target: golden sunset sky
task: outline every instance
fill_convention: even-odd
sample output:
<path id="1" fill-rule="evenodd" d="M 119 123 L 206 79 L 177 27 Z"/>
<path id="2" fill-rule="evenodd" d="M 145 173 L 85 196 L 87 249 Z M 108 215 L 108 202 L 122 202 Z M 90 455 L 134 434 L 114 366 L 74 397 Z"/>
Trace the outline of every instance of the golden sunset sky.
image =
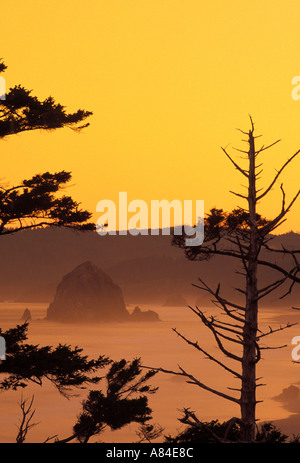
<path id="1" fill-rule="evenodd" d="M 12 0 L 1 3 L 1 55 L 9 69 L 4 74 L 8 88 L 20 83 L 42 99 L 50 95 L 72 111 L 81 108 L 92 111 L 91 126 L 79 134 L 67 128 L 51 133 L 26 133 L 9 137 L 1 142 L 1 180 L 13 183 L 39 172 L 65 170 L 73 172 L 73 187 L 67 191 L 97 218 L 96 205 L 102 198 L 117 201 L 119 192 L 127 191 L 129 200 L 142 199 L 148 202 L 152 199 L 204 199 L 206 211 L 215 206 L 228 210 L 242 203 L 228 191 L 233 189 L 243 192 L 243 179 L 224 156 L 220 147 L 234 147 L 244 148 L 238 128 L 249 129 L 249 113 L 253 117 L 258 133 L 264 136 L 257 143 L 268 144 L 280 138 L 282 142 L 263 154 L 265 180 L 260 186 L 267 185 L 278 167 L 300 147 L 300 102 L 292 99 L 292 77 L 300 75 L 300 38 L 299 29 L 300 3 L 296 0 L 215 0 L 210 2 L 199 0 L 29 0 Z M 288 200 L 299 190 L 300 157 L 287 170 L 283 178 Z M 262 207 L 261 212 L 270 217 L 280 210 L 279 185 Z M 300 200 L 279 231 L 300 231 Z"/>

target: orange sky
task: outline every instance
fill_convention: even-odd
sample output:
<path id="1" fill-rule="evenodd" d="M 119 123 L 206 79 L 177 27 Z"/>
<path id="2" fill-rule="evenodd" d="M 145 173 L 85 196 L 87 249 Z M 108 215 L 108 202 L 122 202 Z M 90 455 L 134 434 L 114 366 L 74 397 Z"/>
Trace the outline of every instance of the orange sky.
<path id="1" fill-rule="evenodd" d="M 228 193 L 232 189 L 239 190 L 243 180 L 222 153 L 220 147 L 228 145 L 242 147 L 237 127 L 247 130 L 249 126 L 248 113 L 252 115 L 259 134 L 265 135 L 261 142 L 267 144 L 279 138 L 283 142 L 264 154 L 266 179 L 270 180 L 276 168 L 300 147 L 300 102 L 291 98 L 292 78 L 300 74 L 300 44 L 299 25 L 300 3 L 296 0 L 266 0 L 262 1 L 218 0 L 211 2 L 196 0 L 43 0 L 12 0 L 1 3 L 1 55 L 8 67 L 5 75 L 8 87 L 20 83 L 42 98 L 51 95 L 71 111 L 81 108 L 94 111 L 91 126 L 79 135 L 68 129 L 59 130 L 54 133 L 30 133 L 13 136 L 1 142 L 2 158 L 1 178 L 13 182 L 42 171 L 72 170 L 74 185 L 68 192 L 96 215 L 96 203 L 102 199 L 117 200 L 119 191 L 127 191 L 129 200 L 142 199 L 148 202 L 152 199 L 204 199 L 206 212 L 214 206 L 230 209 L 238 204 L 237 198 Z M 284 177 L 287 197 L 292 196 L 299 187 L 300 157 L 287 171 Z M 300 230 L 300 200 L 280 231 Z M 262 213 L 272 215 L 280 209 L 278 188 L 262 208 Z"/>

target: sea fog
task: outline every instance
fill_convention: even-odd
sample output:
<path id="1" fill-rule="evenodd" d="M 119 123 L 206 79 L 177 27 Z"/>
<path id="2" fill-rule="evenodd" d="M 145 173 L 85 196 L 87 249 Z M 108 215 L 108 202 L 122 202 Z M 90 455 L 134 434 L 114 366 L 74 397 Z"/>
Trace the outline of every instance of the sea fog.
<path id="1" fill-rule="evenodd" d="M 26 307 L 30 310 L 33 319 L 29 322 L 28 343 L 55 346 L 59 343 L 82 347 L 84 353 L 93 359 L 102 354 L 108 356 L 113 360 L 141 358 L 144 366 L 174 369 L 179 365 L 207 385 L 227 393 L 236 394 L 227 387 L 239 387 L 239 382 L 179 338 L 171 328 L 175 328 L 192 341 L 198 341 L 200 346 L 219 359 L 224 360 L 218 349 L 210 332 L 188 307 L 169 307 L 153 305 L 139 305 L 142 310 L 155 310 L 159 315 L 161 322 L 135 323 L 123 323 L 88 325 L 63 324 L 44 320 L 48 304 L 29 303 L 0 303 L 0 325 L 3 330 L 13 327 L 21 323 L 21 317 Z M 17 427 L 21 418 L 21 411 L 18 403 L 22 397 L 30 399 L 34 394 L 34 407 L 36 411 L 32 421 L 36 424 L 29 433 L 27 442 L 42 442 L 52 435 L 61 439 L 72 435 L 72 427 L 81 408 L 81 401 L 87 396 L 87 390 L 73 390 L 70 399 L 63 397 L 51 383 L 45 381 L 42 387 L 31 385 L 21 390 L 4 392 L 0 394 L 1 407 L 0 442 L 15 442 Z M 300 366 L 292 362 L 291 352 L 294 347 L 291 343 L 293 337 L 300 335 L 300 326 L 297 325 L 264 338 L 265 345 L 276 346 L 287 345 L 286 348 L 262 351 L 263 359 L 258 366 L 257 376 L 262 378 L 259 382 L 267 385 L 258 388 L 258 400 L 264 400 L 257 407 L 257 418 L 261 421 L 277 421 L 282 430 L 290 435 L 300 433 L 300 415 L 296 408 L 275 398 L 281 395 L 283 390 L 291 386 L 300 384 Z M 186 382 L 178 376 L 159 373 L 149 383 L 160 388 L 149 399 L 149 404 L 153 411 L 153 422 L 165 428 L 163 434 L 157 441 L 162 442 L 164 435 L 175 435 L 186 427 L 178 421 L 185 406 L 195 411 L 199 419 L 206 421 L 217 419 L 223 421 L 239 414 L 238 406 Z M 297 322 L 300 314 L 288 308 L 264 308 L 260 314 L 260 329 L 267 332 L 270 325 L 275 329 L 287 322 Z M 120 430 L 112 432 L 108 430 L 91 440 L 107 442 L 138 442 L 137 424 L 132 424 Z M 216 310 L 208 305 L 204 310 L 208 314 Z M 134 304 L 127 307 L 130 312 L 135 308 Z"/>

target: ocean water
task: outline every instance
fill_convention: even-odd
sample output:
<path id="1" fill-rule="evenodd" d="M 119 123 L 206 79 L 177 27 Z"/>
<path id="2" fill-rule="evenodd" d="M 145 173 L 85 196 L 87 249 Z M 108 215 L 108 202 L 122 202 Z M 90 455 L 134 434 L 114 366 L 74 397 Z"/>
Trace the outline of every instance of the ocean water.
<path id="1" fill-rule="evenodd" d="M 239 382 L 179 338 L 171 328 L 175 328 L 192 341 L 197 341 L 207 351 L 221 360 L 226 361 L 220 353 L 210 332 L 188 308 L 139 305 L 142 310 L 155 310 L 159 314 L 161 321 L 157 323 L 131 323 L 88 325 L 70 325 L 44 321 L 48 304 L 6 302 L 0 304 L 0 327 L 5 330 L 21 323 L 21 317 L 25 308 L 29 308 L 33 318 L 29 325 L 28 343 L 54 346 L 60 343 L 82 347 L 86 355 L 94 358 L 102 354 L 116 360 L 123 358 L 130 360 L 141 356 L 143 365 L 176 370 L 178 364 L 208 386 L 229 394 L 236 394 L 227 387 L 239 387 Z M 31 385 L 22 390 L 4 392 L 0 394 L 1 411 L 0 432 L 0 442 L 14 442 L 21 415 L 18 403 L 22 397 L 30 399 L 34 396 L 35 414 L 33 420 L 36 424 L 28 434 L 27 442 L 42 442 L 50 436 L 67 437 L 72 434 L 72 427 L 79 412 L 82 399 L 88 394 L 86 390 L 74 391 L 75 395 L 68 399 L 60 395 L 52 384 L 46 381 L 42 387 Z M 159 423 L 164 429 L 164 434 L 174 435 L 185 428 L 178 420 L 184 407 L 192 408 L 201 420 L 208 421 L 213 419 L 226 420 L 239 414 L 238 406 L 194 385 L 188 384 L 181 377 L 160 373 L 152 379 L 152 384 L 159 387 L 158 391 L 150 397 L 150 406 L 153 411 L 153 423 Z M 288 418 L 292 413 L 273 397 L 292 384 L 299 385 L 300 367 L 292 362 L 291 352 L 293 347 L 291 341 L 294 336 L 300 335 L 300 327 L 295 326 L 264 338 L 264 342 L 274 346 L 287 345 L 285 349 L 263 350 L 263 359 L 258 365 L 258 375 L 266 385 L 258 388 L 258 400 L 264 400 L 257 407 L 257 416 L 259 420 L 273 421 Z M 300 316 L 290 309 L 266 308 L 261 311 L 260 320 L 260 329 L 267 331 L 270 325 L 275 329 L 287 322 L 295 322 Z M 108 442 L 135 442 L 139 439 L 136 434 L 137 425 L 132 424 L 118 431 L 106 431 L 94 440 Z M 298 431 L 297 419 L 293 431 L 296 435 L 300 430 L 300 418 Z M 208 307 L 204 310 L 209 314 L 213 308 Z M 226 363 L 236 368 L 236 362 Z M 133 305 L 128 307 L 129 312 L 134 309 Z"/>

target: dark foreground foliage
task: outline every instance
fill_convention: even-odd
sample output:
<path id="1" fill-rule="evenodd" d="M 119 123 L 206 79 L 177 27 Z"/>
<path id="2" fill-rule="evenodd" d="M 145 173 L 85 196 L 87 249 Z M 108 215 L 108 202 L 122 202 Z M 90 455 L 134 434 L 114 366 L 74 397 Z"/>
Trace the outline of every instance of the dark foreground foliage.
<path id="1" fill-rule="evenodd" d="M 57 347 L 26 344 L 28 327 L 28 323 L 25 323 L 3 332 L 0 327 L 0 335 L 4 337 L 6 342 L 6 360 L 0 363 L 0 390 L 24 388 L 30 383 L 35 383 L 41 386 L 44 379 L 52 382 L 60 392 L 66 394 L 70 387 L 82 387 L 90 383 L 94 384 L 99 382 L 102 377 L 95 374 L 111 362 L 107 357 L 101 355 L 96 359 L 89 360 L 88 357 L 82 354 L 82 349 L 78 347 L 73 348 L 65 344 L 59 344 Z"/>
<path id="2" fill-rule="evenodd" d="M 70 397 L 72 389 L 77 388 L 83 389 L 93 385 L 96 390 L 89 390 L 87 397 L 82 401 L 82 408 L 74 425 L 72 435 L 64 439 L 59 439 L 57 435 L 47 439 L 47 443 L 52 439 L 56 442 L 67 442 L 75 440 L 84 443 L 88 442 L 91 438 L 98 435 L 106 428 L 113 430 L 120 429 L 130 423 L 137 423 L 144 427 L 152 417 L 152 411 L 148 403 L 148 395 L 156 392 L 157 388 L 150 386 L 147 382 L 157 373 L 151 370 L 145 372 L 141 367 L 141 359 L 113 361 L 103 355 L 93 360 L 82 354 L 82 348 L 61 344 L 55 347 L 34 345 L 27 343 L 28 322 L 7 330 L 3 331 L 0 327 L 0 336 L 4 336 L 6 343 L 6 360 L 0 362 L 0 391 L 23 389 L 32 383 L 42 386 L 45 380 L 51 381 L 62 395 Z M 29 431 L 33 425 L 32 420 L 35 410 L 33 410 L 33 399 L 28 403 L 28 399 L 21 399 L 21 407 L 23 418 L 17 438 L 17 442 L 24 442 Z M 106 366 L 106 371 L 100 376 L 99 374 Z"/>
<path id="3" fill-rule="evenodd" d="M 223 440 L 228 428 L 228 422 L 220 422 L 217 420 L 213 420 L 209 422 L 203 422 L 202 428 L 190 426 L 186 427 L 186 429 L 175 436 L 169 435 L 165 436 L 165 442 L 173 444 L 195 443 L 219 443 Z M 257 443 L 279 444 L 280 443 L 300 443 L 300 439 L 299 436 L 294 436 L 290 438 L 279 430 L 275 425 L 269 422 L 264 423 L 257 429 L 255 441 Z M 241 442 L 242 435 L 239 423 L 234 423 L 227 435 L 226 442 L 234 442 L 236 443 Z"/>

